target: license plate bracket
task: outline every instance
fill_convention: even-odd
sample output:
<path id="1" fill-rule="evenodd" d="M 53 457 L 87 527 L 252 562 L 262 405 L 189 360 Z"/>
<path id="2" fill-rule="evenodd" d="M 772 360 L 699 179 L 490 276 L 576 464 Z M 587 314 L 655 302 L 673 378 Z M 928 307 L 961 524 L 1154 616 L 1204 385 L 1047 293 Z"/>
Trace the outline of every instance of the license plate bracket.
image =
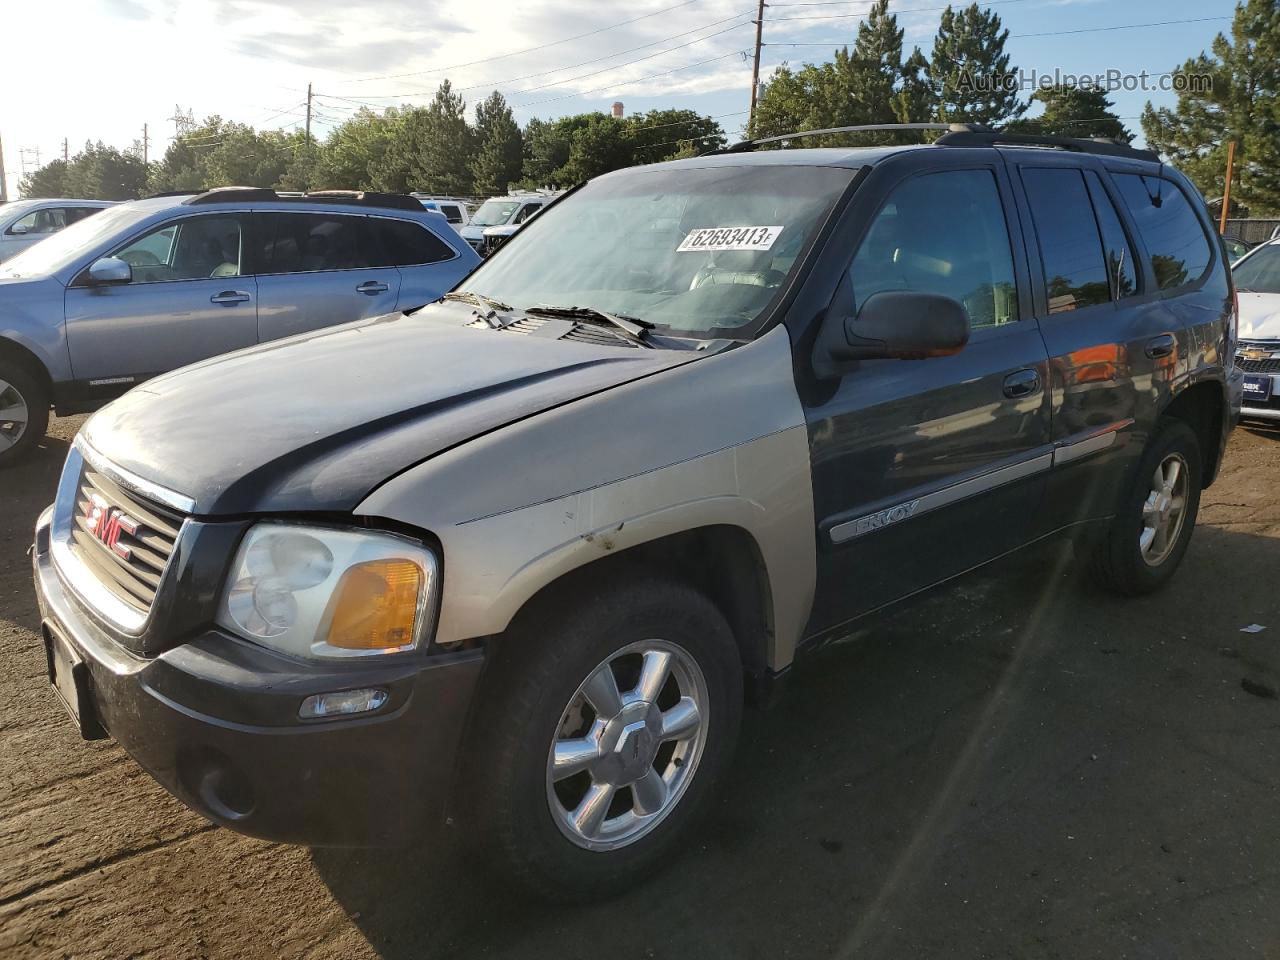
<path id="1" fill-rule="evenodd" d="M 108 736 L 97 714 L 92 693 L 92 681 L 88 667 L 72 645 L 53 627 L 46 622 L 43 630 L 46 652 L 49 682 L 62 705 L 74 722 L 82 738 L 86 740 L 104 739 Z"/>
<path id="2" fill-rule="evenodd" d="M 1244 379 L 1243 388 L 1245 401 L 1267 402 L 1271 397 L 1272 391 L 1272 378 L 1268 376 L 1251 376 L 1247 375 Z"/>

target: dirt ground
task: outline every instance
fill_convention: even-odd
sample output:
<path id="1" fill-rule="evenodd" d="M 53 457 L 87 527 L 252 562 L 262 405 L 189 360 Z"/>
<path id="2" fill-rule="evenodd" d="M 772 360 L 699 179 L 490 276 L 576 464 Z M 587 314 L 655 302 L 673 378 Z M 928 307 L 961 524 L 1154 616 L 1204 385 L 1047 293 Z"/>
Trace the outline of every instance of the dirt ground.
<path id="1" fill-rule="evenodd" d="M 417 848 L 389 852 L 310 850 L 273 845 L 214 828 L 164 793 L 112 742 L 80 742 L 48 688 L 26 553 L 34 518 L 49 499 L 76 420 L 62 420 L 34 461 L 0 476 L 0 958 L 437 958 L 913 958 L 1280 958 L 1280 775 L 1273 766 L 1280 743 L 1280 432 L 1242 429 L 1234 434 L 1223 478 L 1205 497 L 1198 531 L 1174 587 L 1159 596 L 1123 602 L 1096 592 L 1072 565 L 1070 548 L 1043 548 L 977 576 L 798 664 L 786 693 L 771 711 L 750 714 L 724 801 L 683 856 L 652 882 L 609 904 L 570 909 L 527 903 L 485 884 L 448 831 Z"/>

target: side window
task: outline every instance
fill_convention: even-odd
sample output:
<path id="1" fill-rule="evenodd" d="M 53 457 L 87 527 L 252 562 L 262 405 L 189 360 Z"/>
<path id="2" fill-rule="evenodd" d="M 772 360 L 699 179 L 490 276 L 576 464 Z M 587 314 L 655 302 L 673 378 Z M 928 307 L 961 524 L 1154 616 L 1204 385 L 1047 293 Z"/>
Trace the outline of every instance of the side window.
<path id="1" fill-rule="evenodd" d="M 1172 181 L 1157 177 L 1113 173 L 1112 176 L 1146 246 L 1157 283 L 1161 289 L 1172 289 L 1199 280 L 1212 259 L 1209 242 L 1184 192 Z"/>
<path id="2" fill-rule="evenodd" d="M 512 222 L 517 224 L 525 222 L 539 210 L 541 209 L 542 204 L 526 204 L 520 211 Z"/>
<path id="3" fill-rule="evenodd" d="M 857 309 L 874 293 L 890 290 L 909 290 L 947 295 L 963 303 L 974 328 L 1007 324 L 1018 319 L 1017 296 L 1009 234 L 995 177 L 990 170 L 944 171 L 915 177 L 893 191 L 875 218 L 849 269 Z"/>
<path id="4" fill-rule="evenodd" d="M 96 213 L 102 208 L 90 207 L 79 207 L 75 208 L 66 208 L 65 215 L 66 224 L 70 225 Z"/>
<path id="5" fill-rule="evenodd" d="M 1021 172 L 1038 238 L 1048 299 L 1048 312 L 1052 314 L 1109 302 L 1111 298 L 1111 285 L 1106 266 L 1097 222 L 1081 171 L 1077 169 L 1042 168 L 1025 169 Z"/>
<path id="6" fill-rule="evenodd" d="M 47 208 L 34 211 L 14 223 L 6 233 L 13 234 L 24 234 L 30 236 L 52 234 L 66 226 L 65 211 L 61 208 Z"/>
<path id="7" fill-rule="evenodd" d="M 237 215 L 209 215 L 192 217 L 158 227 L 117 251 L 112 255 L 129 263 L 133 269 L 134 283 L 142 283 L 241 276 L 243 249 L 241 221 Z"/>
<path id="8" fill-rule="evenodd" d="M 1084 174 L 1100 229 L 1105 251 L 1113 298 L 1118 300 L 1137 293 L 1137 286 L 1133 252 L 1113 203 L 1095 172 L 1086 170 Z"/>
<path id="9" fill-rule="evenodd" d="M 292 213 L 269 213 L 262 215 L 265 236 L 269 238 L 264 247 L 263 272 L 273 274 L 353 269 L 374 265 L 366 217 L 334 214 Z"/>
<path id="10" fill-rule="evenodd" d="M 456 252 L 435 235 L 419 224 L 403 220 L 380 218 L 372 218 L 370 222 L 377 235 L 382 256 L 377 261 L 378 265 L 408 266 L 433 263 L 451 259 L 456 256 Z"/>
<path id="11" fill-rule="evenodd" d="M 455 224 L 462 222 L 462 216 L 460 208 L 455 205 L 441 205 L 439 208 L 440 212 L 443 213 L 448 223 Z"/>

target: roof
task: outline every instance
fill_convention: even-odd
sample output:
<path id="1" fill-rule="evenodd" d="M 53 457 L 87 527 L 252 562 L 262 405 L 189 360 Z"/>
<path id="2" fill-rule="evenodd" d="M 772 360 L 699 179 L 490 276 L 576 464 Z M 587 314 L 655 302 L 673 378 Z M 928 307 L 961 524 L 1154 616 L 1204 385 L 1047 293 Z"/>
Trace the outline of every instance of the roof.
<path id="1" fill-rule="evenodd" d="M 713 154 L 628 169 L 650 169 L 660 166 L 666 168 L 693 168 L 728 167 L 748 165 L 769 166 L 821 166 L 855 168 L 876 164 L 893 155 L 905 152 L 935 148 L 925 144 L 914 145 L 852 148 L 846 147 L 775 149 L 736 153 Z"/>
<path id="2" fill-rule="evenodd" d="M 71 198 L 23 198 L 10 201 L 0 206 L 0 210 L 6 213 L 21 209 L 38 209 L 45 206 L 54 206 L 77 205 L 100 207 L 113 206 L 120 201 L 108 201 L 91 199 Z"/>

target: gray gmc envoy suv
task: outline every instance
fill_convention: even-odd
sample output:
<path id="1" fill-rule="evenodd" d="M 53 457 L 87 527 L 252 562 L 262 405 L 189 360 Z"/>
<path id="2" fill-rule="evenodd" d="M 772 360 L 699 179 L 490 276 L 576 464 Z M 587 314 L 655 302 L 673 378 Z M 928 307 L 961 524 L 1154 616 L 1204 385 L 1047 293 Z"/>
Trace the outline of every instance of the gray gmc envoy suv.
<path id="1" fill-rule="evenodd" d="M 1108 142 L 1018 136 L 956 126 L 930 146 L 764 150 L 770 141 L 745 142 L 714 155 L 610 173 L 560 198 L 438 303 L 242 350 L 153 379 L 89 419 L 68 456 L 54 504 L 39 518 L 33 555 L 51 682 L 86 738 L 112 736 L 167 789 L 213 821 L 253 835 L 302 844 L 396 845 L 446 814 L 532 890 L 567 898 L 609 894 L 676 856 L 730 764 L 745 694 L 785 672 L 803 646 L 839 636 L 870 614 L 1054 533 L 1076 535 L 1105 586 L 1132 595 L 1163 587 L 1180 564 L 1242 399 L 1234 360 L 1235 299 L 1223 249 L 1190 182 L 1149 154 Z"/>

